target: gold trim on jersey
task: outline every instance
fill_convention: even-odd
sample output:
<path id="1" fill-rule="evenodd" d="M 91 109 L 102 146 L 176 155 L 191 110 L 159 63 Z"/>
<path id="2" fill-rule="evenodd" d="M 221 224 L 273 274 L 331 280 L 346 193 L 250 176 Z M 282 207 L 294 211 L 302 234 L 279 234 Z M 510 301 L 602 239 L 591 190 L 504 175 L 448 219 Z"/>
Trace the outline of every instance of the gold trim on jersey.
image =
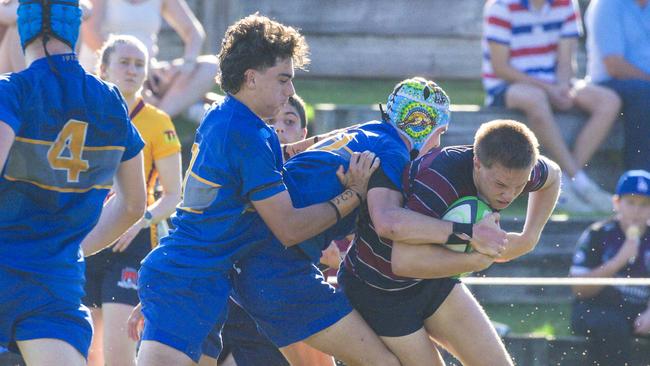
<path id="1" fill-rule="evenodd" d="M 111 189 L 113 185 L 94 185 L 90 187 L 86 188 L 64 188 L 46 185 L 33 181 L 25 179 L 19 179 L 5 174 L 4 178 L 11 181 L 15 181 L 29 183 L 43 189 L 60 192 L 67 193 L 84 193 L 89 191 L 93 189 Z"/>

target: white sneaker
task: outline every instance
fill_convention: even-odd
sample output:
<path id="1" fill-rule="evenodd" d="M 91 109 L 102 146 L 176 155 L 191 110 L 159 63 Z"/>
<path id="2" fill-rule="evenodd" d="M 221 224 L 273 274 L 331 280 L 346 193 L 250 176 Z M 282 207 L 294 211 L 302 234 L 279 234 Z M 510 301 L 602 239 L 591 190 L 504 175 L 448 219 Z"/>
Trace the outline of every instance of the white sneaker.
<path id="1" fill-rule="evenodd" d="M 608 213 L 609 214 L 613 212 L 612 195 L 599 187 L 593 180 L 589 180 L 586 184 L 583 184 L 579 189 L 574 183 L 573 188 L 577 195 L 593 207 L 598 212 Z"/>
<path id="2" fill-rule="evenodd" d="M 575 193 L 573 189 L 573 185 L 569 183 L 570 184 L 562 184 L 561 191 L 556 207 L 558 209 L 566 212 L 570 214 L 572 213 L 577 214 L 592 214 L 595 210 L 592 205 L 588 203 L 583 200 Z"/>

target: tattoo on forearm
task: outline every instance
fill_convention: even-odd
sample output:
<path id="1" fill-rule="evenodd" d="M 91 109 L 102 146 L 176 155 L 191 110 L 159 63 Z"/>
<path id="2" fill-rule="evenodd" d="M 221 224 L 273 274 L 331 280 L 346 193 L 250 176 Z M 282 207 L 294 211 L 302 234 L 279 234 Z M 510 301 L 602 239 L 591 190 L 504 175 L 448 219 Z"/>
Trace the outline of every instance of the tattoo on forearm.
<path id="1" fill-rule="evenodd" d="M 347 189 L 339 195 L 335 197 L 332 201 L 338 206 L 338 205 L 342 204 L 355 196 L 354 192 L 348 189 Z"/>

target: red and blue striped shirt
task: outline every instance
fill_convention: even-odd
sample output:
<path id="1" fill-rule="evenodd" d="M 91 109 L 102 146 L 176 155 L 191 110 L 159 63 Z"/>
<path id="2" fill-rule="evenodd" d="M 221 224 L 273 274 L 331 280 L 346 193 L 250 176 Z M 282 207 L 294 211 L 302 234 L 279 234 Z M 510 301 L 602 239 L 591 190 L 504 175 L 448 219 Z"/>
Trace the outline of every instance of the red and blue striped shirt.
<path id="1" fill-rule="evenodd" d="M 582 27 L 578 7 L 574 0 L 548 0 L 541 9 L 534 9 L 528 0 L 489 0 L 486 4 L 484 10 L 482 49 L 483 53 L 482 74 L 483 82 L 486 93 L 486 104 L 491 104 L 493 97 L 506 85 L 506 81 L 496 76 L 491 62 L 489 46 L 490 42 L 506 45 L 510 50 L 509 64 L 516 69 L 538 79 L 551 83 L 555 82 L 557 59 L 557 52 L 559 41 L 563 38 L 579 37 L 582 33 Z"/>

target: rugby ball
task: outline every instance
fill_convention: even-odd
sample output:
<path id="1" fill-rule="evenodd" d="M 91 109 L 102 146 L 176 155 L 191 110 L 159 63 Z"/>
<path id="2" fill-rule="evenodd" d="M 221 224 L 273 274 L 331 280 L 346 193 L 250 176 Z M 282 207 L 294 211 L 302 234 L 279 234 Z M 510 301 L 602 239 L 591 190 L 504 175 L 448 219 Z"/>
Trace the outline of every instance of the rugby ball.
<path id="1" fill-rule="evenodd" d="M 489 205 L 476 196 L 467 196 L 459 199 L 452 203 L 445 212 L 442 217 L 443 220 L 461 223 L 475 223 L 479 221 L 489 214 L 493 212 Z M 458 252 L 463 252 L 467 253 L 472 251 L 471 245 L 459 241 L 458 243 L 450 242 L 445 244 L 448 248 Z"/>

